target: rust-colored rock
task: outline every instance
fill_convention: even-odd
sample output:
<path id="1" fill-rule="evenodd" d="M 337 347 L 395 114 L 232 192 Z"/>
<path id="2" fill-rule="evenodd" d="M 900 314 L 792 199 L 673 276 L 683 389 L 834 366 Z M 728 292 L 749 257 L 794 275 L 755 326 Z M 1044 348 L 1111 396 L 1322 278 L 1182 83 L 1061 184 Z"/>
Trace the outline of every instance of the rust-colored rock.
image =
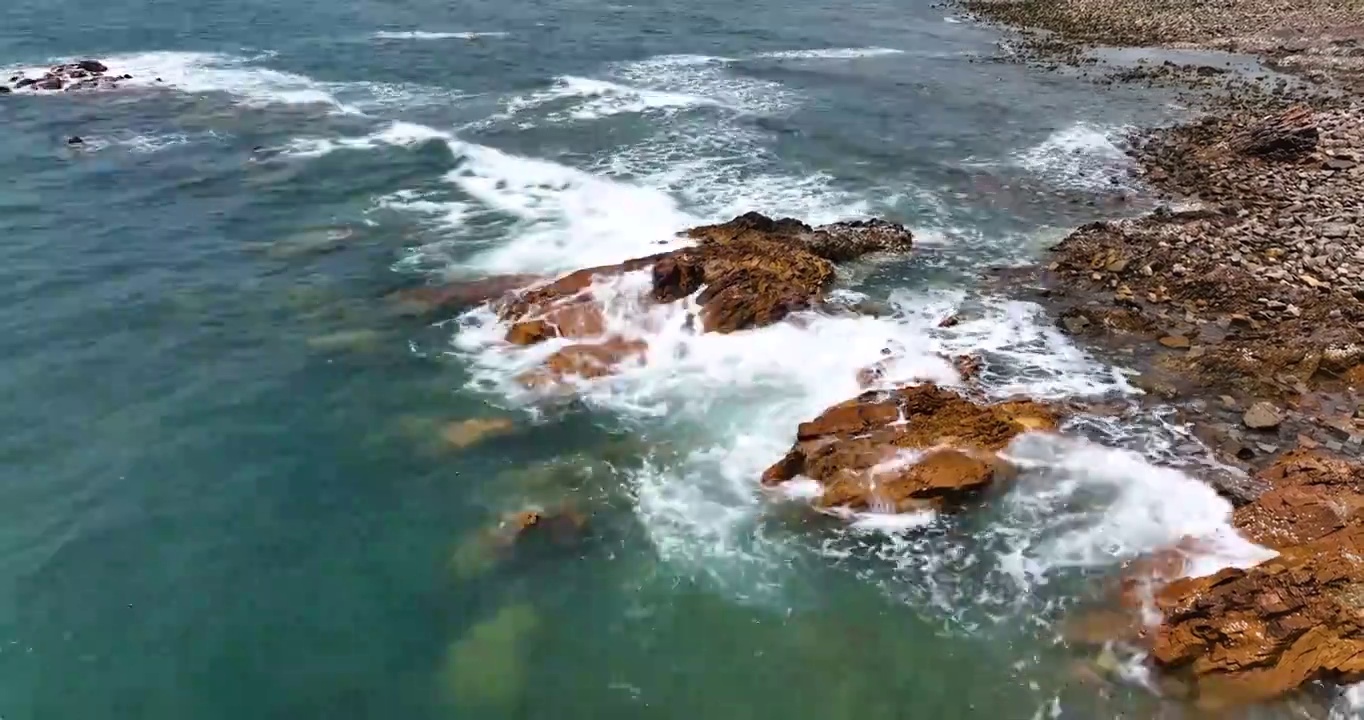
<path id="1" fill-rule="evenodd" d="M 505 515 L 497 527 L 491 530 L 486 537 L 494 550 L 508 550 L 525 543 L 543 540 L 560 545 L 570 545 L 577 542 L 586 533 L 588 522 L 587 517 L 570 506 L 564 506 L 552 510 L 530 509 Z"/>
<path id="2" fill-rule="evenodd" d="M 1081 633 L 1122 633 L 1121 638 L 1145 644 L 1155 667 L 1187 684 L 1195 703 L 1209 710 L 1265 701 L 1285 695 L 1314 680 L 1349 682 L 1364 680 L 1364 513 L 1364 465 L 1314 450 L 1294 450 L 1255 477 L 1271 489 L 1235 511 L 1232 521 L 1249 539 L 1279 551 L 1280 555 L 1249 569 L 1228 569 L 1207 577 L 1170 579 L 1188 571 L 1183 559 L 1198 547 L 1177 547 L 1126 568 L 1118 605 L 1126 608 L 1087 616 L 1075 628 Z M 1159 622 L 1148 628 L 1131 621 L 1142 606 L 1155 611 Z"/>
<path id="3" fill-rule="evenodd" d="M 1256 476 L 1271 488 L 1252 503 L 1236 509 L 1233 522 L 1250 540 L 1274 549 L 1282 549 L 1318 540 L 1350 525 L 1364 525 L 1358 511 L 1364 508 L 1364 464 L 1349 461 L 1318 451 L 1296 451 L 1286 455 Z"/>
<path id="4" fill-rule="evenodd" d="M 554 337 L 578 339 L 597 337 L 606 331 L 606 319 L 600 306 L 588 298 L 554 305 L 543 316 L 516 323 L 508 331 L 506 341 L 518 345 L 532 345 Z"/>
<path id="5" fill-rule="evenodd" d="M 686 233 L 698 243 L 680 250 L 633 259 L 619 264 L 582 269 L 505 299 L 498 307 L 499 317 L 512 324 L 505 339 L 515 345 L 532 345 L 554 337 L 585 339 L 599 337 L 606 332 L 603 309 L 591 289 L 596 280 L 644 270 L 651 272 L 651 291 L 642 301 L 670 303 L 695 295 L 702 332 L 730 333 L 774 324 L 795 312 L 817 307 L 835 278 L 834 264 L 870 253 L 904 251 L 910 248 L 913 235 L 900 225 L 879 220 L 837 223 L 814 228 L 792 219 L 776 220 L 751 212 L 726 223 L 695 228 Z M 617 338 L 598 350 L 587 344 L 570 346 L 552 356 L 547 367 L 522 378 L 530 385 L 542 385 L 567 376 L 595 377 L 610 373 L 623 359 L 643 352 L 642 342 Z"/>
<path id="6" fill-rule="evenodd" d="M 883 392 L 870 392 L 830 408 L 817 418 L 799 425 L 795 447 L 763 474 L 763 484 L 774 485 L 803 475 L 821 483 L 825 490 L 818 503 L 821 507 L 897 511 L 926 507 L 940 507 L 959 501 L 990 485 L 1001 465 L 995 454 L 1019 434 L 1029 430 L 1055 430 L 1060 418 L 1054 410 L 1033 402 L 1022 401 L 990 405 L 977 404 L 953 392 L 930 384 Z"/>
<path id="7" fill-rule="evenodd" d="M 1164 670 L 1189 675 L 1198 704 L 1210 709 L 1274 699 L 1317 679 L 1348 683 L 1364 680 L 1364 526 L 1352 526 L 1314 542 L 1285 549 L 1280 556 L 1247 570 L 1229 569 L 1208 577 L 1180 579 L 1163 588 L 1155 599 L 1163 619 L 1153 636 L 1152 657 Z"/>
<path id="8" fill-rule="evenodd" d="M 519 379 L 522 384 L 532 388 L 544 389 L 560 385 L 571 379 L 592 379 L 612 374 L 625 362 L 642 360 L 648 345 L 643 341 L 612 337 L 600 343 L 587 343 L 571 345 L 561 349 L 549 357 L 542 367 L 522 375 Z"/>
<path id="9" fill-rule="evenodd" d="M 531 285 L 541 280 L 540 276 L 524 274 L 494 276 L 477 280 L 451 282 L 445 285 L 414 288 L 398 291 L 392 297 L 403 308 L 414 312 L 429 313 L 461 310 L 499 299 L 511 292 Z"/>

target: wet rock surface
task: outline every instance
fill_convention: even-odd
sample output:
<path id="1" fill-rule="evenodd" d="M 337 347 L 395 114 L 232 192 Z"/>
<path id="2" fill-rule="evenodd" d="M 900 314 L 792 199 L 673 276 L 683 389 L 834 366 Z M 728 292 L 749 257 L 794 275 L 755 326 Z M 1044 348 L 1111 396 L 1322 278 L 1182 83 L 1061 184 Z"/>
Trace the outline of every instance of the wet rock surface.
<path id="1" fill-rule="evenodd" d="M 987 488 L 1004 467 L 996 454 L 1023 432 L 1056 430 L 1060 417 L 1055 410 L 1031 401 L 982 404 L 935 385 L 918 385 L 887 392 L 869 392 L 828 409 L 820 416 L 799 426 L 795 446 L 763 474 L 762 483 L 771 486 L 802 477 L 820 482 L 821 494 L 816 503 L 819 507 L 892 512 L 948 508 Z"/>
<path id="2" fill-rule="evenodd" d="M 684 233 L 698 244 L 670 252 L 633 259 L 618 264 L 587 268 L 504 297 L 494 304 L 501 319 L 510 325 L 505 340 L 514 345 L 533 345 L 557 338 L 584 341 L 558 350 L 541 369 L 522 376 L 524 385 L 544 388 L 570 377 L 592 378 L 612 374 L 622 363 L 643 357 L 648 345 L 641 339 L 610 333 L 602 301 L 594 292 L 594 283 L 616 281 L 625 273 L 649 271 L 649 289 L 636 301 L 641 305 L 675 303 L 691 297 L 697 308 L 698 332 L 732 333 L 782 322 L 791 313 L 818 308 L 835 279 L 834 263 L 849 261 L 872 253 L 908 251 L 913 235 L 901 225 L 878 220 L 836 223 L 815 228 L 790 218 L 774 219 L 752 212 L 726 223 L 694 228 Z M 491 283 L 489 289 L 502 289 L 502 283 Z"/>
<path id="3" fill-rule="evenodd" d="M 134 79 L 132 75 L 112 73 L 105 64 L 96 60 L 86 59 L 54 66 L 39 77 L 29 77 L 18 75 L 9 78 L 12 87 L 0 86 L 0 94 L 8 94 L 14 91 L 26 92 L 100 90 L 117 88 L 122 81 Z"/>

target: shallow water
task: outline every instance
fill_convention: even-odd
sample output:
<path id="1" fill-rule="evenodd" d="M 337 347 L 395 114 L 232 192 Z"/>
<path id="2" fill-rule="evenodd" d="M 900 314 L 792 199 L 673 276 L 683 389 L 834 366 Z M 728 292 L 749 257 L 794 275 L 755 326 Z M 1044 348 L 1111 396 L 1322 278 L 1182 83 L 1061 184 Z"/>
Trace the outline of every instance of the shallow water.
<path id="1" fill-rule="evenodd" d="M 1122 685 L 1107 700 L 1073 682 L 1076 653 L 1055 644 L 1056 622 L 1123 559 L 1193 534 L 1216 541 L 1208 567 L 1257 557 L 1226 529 L 1227 505 L 1187 474 L 1207 459 L 1162 413 L 1072 420 L 1074 443 L 1028 439 L 1011 450 L 1027 471 L 980 512 L 958 517 L 812 519 L 796 502 L 760 493 L 755 477 L 789 446 L 796 423 L 857 392 L 854 374 L 894 341 L 911 350 L 899 373 L 956 380 L 935 352 L 982 352 L 991 394 L 1117 400 L 1135 395 L 1122 374 L 1059 336 L 1041 308 L 977 291 L 983 268 L 1028 261 L 1075 224 L 1143 207 L 1118 143 L 1125 127 L 1172 121 L 1183 111 L 1167 95 L 994 62 L 998 34 L 924 3 L 489 3 L 22 1 L 7 10 L 0 51 L 5 76 L 58 59 L 94 55 L 136 79 L 120 92 L 3 97 L 0 158 L 10 180 L 0 187 L 0 388 L 0 718 L 658 718 L 1127 717 L 1158 711 L 1146 690 Z M 648 364 L 582 388 L 578 403 L 549 403 L 518 391 L 511 378 L 549 350 L 506 351 L 493 320 L 479 311 L 432 326 L 394 315 L 381 296 L 427 277 L 555 272 L 654 252 L 680 229 L 754 209 L 818 222 L 878 214 L 912 226 L 921 249 L 911 257 L 847 268 L 843 288 L 889 304 L 883 318 L 820 318 L 725 337 L 689 335 L 675 310 L 655 311 Z M 582 545 L 490 564 L 468 540 L 505 511 L 569 502 L 592 511 L 593 536 Z M 517 431 L 462 451 L 441 444 L 444 424 L 472 417 L 514 417 Z M 613 323 L 640 332 L 622 291 Z M 948 330 L 936 323 L 957 310 L 968 320 Z"/>

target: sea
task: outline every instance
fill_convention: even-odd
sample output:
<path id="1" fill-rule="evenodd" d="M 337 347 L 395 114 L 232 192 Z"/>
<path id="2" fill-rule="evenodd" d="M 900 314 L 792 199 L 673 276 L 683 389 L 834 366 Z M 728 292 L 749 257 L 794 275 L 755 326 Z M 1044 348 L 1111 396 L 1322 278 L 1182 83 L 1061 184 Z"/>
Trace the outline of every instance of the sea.
<path id="1" fill-rule="evenodd" d="M 993 269 L 1033 264 L 1075 225 L 1149 210 L 1154 201 L 1124 153 L 1131 129 L 1176 122 L 1196 112 L 1167 89 L 1097 82 L 1115 63 L 1054 71 L 1019 62 L 1016 37 L 929 0 L 685 0 L 344 0 L 7 0 L 0 29 L 0 80 L 88 57 L 134 77 L 115 90 L 0 94 L 0 720 L 571 720 L 839 720 L 1177 717 L 1133 649 L 1073 647 L 1062 640 L 1067 620 L 1101 597 L 1123 562 L 1196 538 L 1198 573 L 1266 557 L 1229 527 L 1230 506 L 1199 478 L 1223 470 L 1168 407 L 1142 400 L 1129 365 L 1075 343 L 1019 288 L 982 279 Z M 843 266 L 835 294 L 881 308 L 873 315 L 815 315 L 739 334 L 696 336 L 674 310 L 631 307 L 632 275 L 601 288 L 612 324 L 648 336 L 647 361 L 558 394 L 532 393 L 515 380 L 553 348 L 509 349 L 488 309 L 415 317 L 394 305 L 394 290 L 516 273 L 546 276 L 679 247 L 678 231 L 751 211 L 819 223 L 878 216 L 913 229 L 915 252 Z M 1122 413 L 1075 412 L 1061 436 L 1024 436 L 1008 450 L 1019 476 L 978 506 L 953 515 L 813 514 L 801 487 L 765 491 L 757 479 L 793 442 L 797 424 L 858 393 L 856 373 L 893 346 L 905 352 L 896 374 L 958 382 L 941 355 L 980 355 L 984 395 L 1128 408 Z M 588 518 L 583 536 L 506 550 L 488 542 L 507 513 L 568 507 Z M 477 419 L 505 430 L 474 444 L 451 443 L 450 430 Z"/>

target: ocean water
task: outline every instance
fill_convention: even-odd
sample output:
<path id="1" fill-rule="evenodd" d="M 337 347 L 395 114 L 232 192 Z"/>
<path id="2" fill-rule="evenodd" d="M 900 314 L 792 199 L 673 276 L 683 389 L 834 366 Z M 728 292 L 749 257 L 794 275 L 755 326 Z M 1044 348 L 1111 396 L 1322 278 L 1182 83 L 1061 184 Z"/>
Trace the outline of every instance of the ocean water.
<path id="1" fill-rule="evenodd" d="M 1200 570 L 1264 557 L 1227 527 L 1229 506 L 1196 479 L 1211 461 L 1163 410 L 1070 420 L 1067 439 L 1025 438 L 1009 450 L 1024 472 L 982 508 L 959 516 L 811 518 L 798 495 L 761 492 L 756 477 L 789 446 L 797 423 L 856 393 L 855 373 L 893 342 L 908 350 L 895 375 L 957 379 L 936 353 L 980 352 L 990 395 L 1120 402 L 1137 397 L 1124 372 L 1059 335 L 1044 309 L 982 286 L 982 270 L 1033 261 L 1070 226 L 1144 207 L 1120 145 L 1124 128 L 1173 121 L 1187 111 L 1156 90 L 1095 85 L 1082 76 L 998 62 L 1000 34 L 926 2 L 568 2 L 12 0 L 0 36 L 3 78 L 65 59 L 94 56 L 135 78 L 118 91 L 0 96 L 0 393 L 0 719 L 127 718 L 166 720 L 349 718 L 1118 718 L 1161 710 L 1137 671 L 1101 693 L 1074 672 L 1088 652 L 1058 644 L 1058 623 L 1126 559 L 1195 535 L 1212 547 Z M 631 307 L 632 276 L 602 286 L 615 327 L 650 339 L 648 363 L 579 387 L 572 401 L 527 395 L 512 379 L 551 350 L 504 348 L 495 318 L 479 310 L 431 324 L 397 314 L 383 296 L 398 286 L 514 272 L 548 274 L 655 252 L 681 229 L 752 210 L 822 222 L 877 214 L 913 227 L 919 247 L 912 256 L 845 267 L 839 291 L 884 303 L 882 317 L 818 318 L 727 336 L 691 336 L 677 310 Z M 476 539 L 505 512 L 569 503 L 590 515 L 591 534 L 582 543 L 488 559 Z M 462 450 L 441 441 L 445 425 L 472 418 L 511 418 L 515 431 Z M 966 320 L 950 330 L 936 324 L 956 311 Z"/>

